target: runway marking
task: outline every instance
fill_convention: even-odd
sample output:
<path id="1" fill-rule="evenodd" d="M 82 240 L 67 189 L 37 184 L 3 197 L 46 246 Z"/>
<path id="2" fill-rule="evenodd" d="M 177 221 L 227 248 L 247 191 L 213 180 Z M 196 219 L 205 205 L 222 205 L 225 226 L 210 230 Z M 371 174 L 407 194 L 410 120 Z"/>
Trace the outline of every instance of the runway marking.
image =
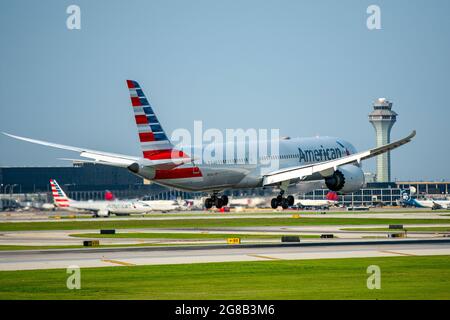
<path id="1" fill-rule="evenodd" d="M 399 255 L 406 256 L 417 256 L 413 254 L 402 253 L 393 251 L 389 251 L 385 250 L 383 251 L 381 251 L 379 252 L 386 253 Z"/>
<path id="2" fill-rule="evenodd" d="M 248 256 L 250 256 L 264 259 L 275 260 L 281 260 L 283 259 L 272 257 L 266 256 L 255 254 L 248 254 Z"/>
<path id="3" fill-rule="evenodd" d="M 135 264 L 125 262 L 117 260 L 105 259 L 103 259 L 100 261 L 107 262 L 120 265 L 127 266 L 135 266 Z"/>

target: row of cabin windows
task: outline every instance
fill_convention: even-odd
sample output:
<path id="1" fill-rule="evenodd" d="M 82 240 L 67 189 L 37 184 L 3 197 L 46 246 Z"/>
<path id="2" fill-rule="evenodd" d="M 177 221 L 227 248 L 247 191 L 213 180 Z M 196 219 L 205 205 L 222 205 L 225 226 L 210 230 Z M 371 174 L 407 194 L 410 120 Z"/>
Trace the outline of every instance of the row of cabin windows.
<path id="1" fill-rule="evenodd" d="M 229 164 L 245 163 L 249 163 L 249 162 L 248 158 L 238 158 L 240 159 L 226 160 L 227 159 L 222 160 L 206 161 L 206 164 L 210 165 Z M 258 159 L 259 161 L 266 160 L 287 159 L 292 159 L 297 158 L 300 156 L 297 154 L 291 154 L 289 155 L 276 155 L 260 157 Z"/>

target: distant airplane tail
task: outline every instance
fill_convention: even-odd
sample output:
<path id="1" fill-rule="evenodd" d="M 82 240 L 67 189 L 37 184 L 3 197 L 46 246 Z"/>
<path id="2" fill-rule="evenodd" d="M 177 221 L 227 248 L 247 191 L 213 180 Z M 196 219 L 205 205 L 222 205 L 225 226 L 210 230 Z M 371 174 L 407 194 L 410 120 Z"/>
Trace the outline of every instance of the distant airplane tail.
<path id="1" fill-rule="evenodd" d="M 332 191 L 331 191 L 327 193 L 326 198 L 327 200 L 332 201 L 339 201 L 339 197 L 337 193 Z"/>
<path id="2" fill-rule="evenodd" d="M 408 190 L 401 190 L 400 195 L 401 193 L 401 197 L 404 201 L 408 201 L 412 199 L 411 198 L 410 194 Z"/>
<path id="3" fill-rule="evenodd" d="M 412 199 L 410 190 L 401 190 L 400 194 L 401 196 L 401 200 L 404 204 L 409 205 L 415 205 L 413 198 Z"/>
<path id="4" fill-rule="evenodd" d="M 115 200 L 115 196 L 114 195 L 111 191 L 107 190 L 105 191 L 104 200 L 109 201 L 111 201 Z"/>
<path id="5" fill-rule="evenodd" d="M 141 148 L 143 153 L 143 157 L 152 160 L 189 158 L 190 157 L 181 151 L 175 149 L 173 145 L 168 138 L 159 121 L 154 111 L 142 90 L 138 82 L 131 80 L 127 80 L 127 86 L 128 86 L 138 132 Z"/>
<path id="6" fill-rule="evenodd" d="M 56 180 L 52 179 L 50 181 L 51 188 L 52 190 L 52 194 L 56 207 L 62 207 L 60 208 L 69 207 L 70 205 L 71 199 L 67 197 L 67 196 L 63 190 L 59 185 Z"/>

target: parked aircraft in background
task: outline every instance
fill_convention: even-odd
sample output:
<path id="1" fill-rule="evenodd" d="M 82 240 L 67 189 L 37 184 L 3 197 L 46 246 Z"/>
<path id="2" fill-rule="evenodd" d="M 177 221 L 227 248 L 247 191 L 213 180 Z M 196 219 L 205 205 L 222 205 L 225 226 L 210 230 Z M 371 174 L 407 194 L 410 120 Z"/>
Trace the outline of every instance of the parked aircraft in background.
<path id="1" fill-rule="evenodd" d="M 55 207 L 55 205 L 50 203 L 44 203 L 38 206 L 36 206 L 37 209 L 44 210 L 53 210 Z"/>
<path id="2" fill-rule="evenodd" d="M 203 200 L 199 199 L 184 199 L 183 202 L 181 210 L 202 210 L 204 206 L 204 204 Z"/>
<path id="3" fill-rule="evenodd" d="M 414 130 L 409 136 L 383 146 L 358 153 L 350 143 L 342 139 L 329 137 L 282 139 L 278 141 L 279 152 L 265 156 L 254 155 L 249 152 L 259 142 L 246 139 L 242 142 L 238 142 L 236 148 L 246 151 L 241 158 L 223 151 L 224 158 L 218 160 L 197 162 L 193 155 L 206 153 L 205 148 L 211 149 L 211 144 L 196 146 L 190 148 L 176 148 L 168 138 L 139 84 L 135 81 L 127 80 L 131 102 L 143 155 L 139 157 L 117 154 L 58 144 L 7 134 L 10 137 L 42 145 L 78 152 L 80 156 L 90 160 L 75 159 L 76 161 L 102 164 L 126 168 L 137 175 L 161 185 L 186 191 L 200 191 L 209 192 L 210 196 L 205 201 L 205 208 L 215 207 L 220 208 L 228 203 L 228 197 L 219 193 L 226 189 L 238 189 L 268 187 L 278 187 L 280 191 L 279 195 L 271 200 L 272 209 L 281 206 L 285 208 L 295 203 L 292 195 L 285 196 L 289 188 L 310 181 L 323 181 L 330 190 L 342 193 L 350 193 L 358 190 L 364 185 L 364 175 L 360 165 L 361 161 L 383 154 L 411 141 L 415 134 Z M 268 160 L 278 162 L 277 169 L 267 173 L 262 163 Z M 227 144 L 214 143 L 215 150 L 226 150 Z M 190 155 L 180 150 L 200 150 Z"/>
<path id="4" fill-rule="evenodd" d="M 178 204 L 180 203 L 176 200 L 153 200 L 145 201 L 141 200 L 140 202 L 146 204 L 153 211 L 158 211 L 167 212 L 171 211 L 184 210 L 185 206 Z"/>
<path id="5" fill-rule="evenodd" d="M 326 199 L 300 199 L 296 204 L 300 209 L 307 208 L 328 208 L 331 206 L 337 206 L 338 204 L 338 196 L 336 192 L 329 192 L 326 197 Z"/>
<path id="6" fill-rule="evenodd" d="M 111 191 L 107 190 L 105 191 L 104 200 L 107 201 L 114 201 L 116 199 L 114 194 Z"/>
<path id="7" fill-rule="evenodd" d="M 23 207 L 25 208 L 23 209 L 34 209 L 48 211 L 56 209 L 54 203 L 50 203 L 34 202 L 27 202 L 20 205 Z"/>
<path id="8" fill-rule="evenodd" d="M 443 209 L 450 209 L 450 200 L 445 200 L 425 199 L 421 199 L 413 198 L 409 192 L 405 190 L 401 191 L 402 197 L 402 202 L 404 205 L 422 208 L 431 208 L 432 210 Z"/>
<path id="9" fill-rule="evenodd" d="M 266 207 L 268 203 L 267 199 L 263 197 L 246 197 L 242 198 L 233 198 L 229 200 L 229 205 L 232 206 L 238 206 L 251 208 L 255 208 Z"/>
<path id="10" fill-rule="evenodd" d="M 50 182 L 55 206 L 58 208 L 70 211 L 86 211 L 94 213 L 95 216 L 100 217 L 105 217 L 110 216 L 110 214 L 120 215 L 141 214 L 145 214 L 154 211 L 164 211 L 177 210 L 179 206 L 173 204 L 173 201 L 148 201 L 132 200 L 128 201 L 124 200 L 86 201 L 78 201 L 70 199 L 56 181 L 53 178 Z"/>

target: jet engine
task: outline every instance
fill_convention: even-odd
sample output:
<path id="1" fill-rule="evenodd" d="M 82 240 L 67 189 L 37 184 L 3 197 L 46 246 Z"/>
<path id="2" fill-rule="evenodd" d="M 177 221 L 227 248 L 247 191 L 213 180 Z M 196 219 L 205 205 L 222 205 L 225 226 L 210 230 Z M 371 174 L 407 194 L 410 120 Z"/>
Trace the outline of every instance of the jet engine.
<path id="1" fill-rule="evenodd" d="M 99 217 L 109 217 L 110 213 L 108 210 L 104 209 L 97 211 L 96 216 Z"/>
<path id="2" fill-rule="evenodd" d="M 338 192 L 343 194 L 355 192 L 361 189 L 364 183 L 364 174 L 361 168 L 352 164 L 341 166 L 333 173 L 333 175 L 325 178 L 325 183 L 328 188 L 332 191 Z"/>

